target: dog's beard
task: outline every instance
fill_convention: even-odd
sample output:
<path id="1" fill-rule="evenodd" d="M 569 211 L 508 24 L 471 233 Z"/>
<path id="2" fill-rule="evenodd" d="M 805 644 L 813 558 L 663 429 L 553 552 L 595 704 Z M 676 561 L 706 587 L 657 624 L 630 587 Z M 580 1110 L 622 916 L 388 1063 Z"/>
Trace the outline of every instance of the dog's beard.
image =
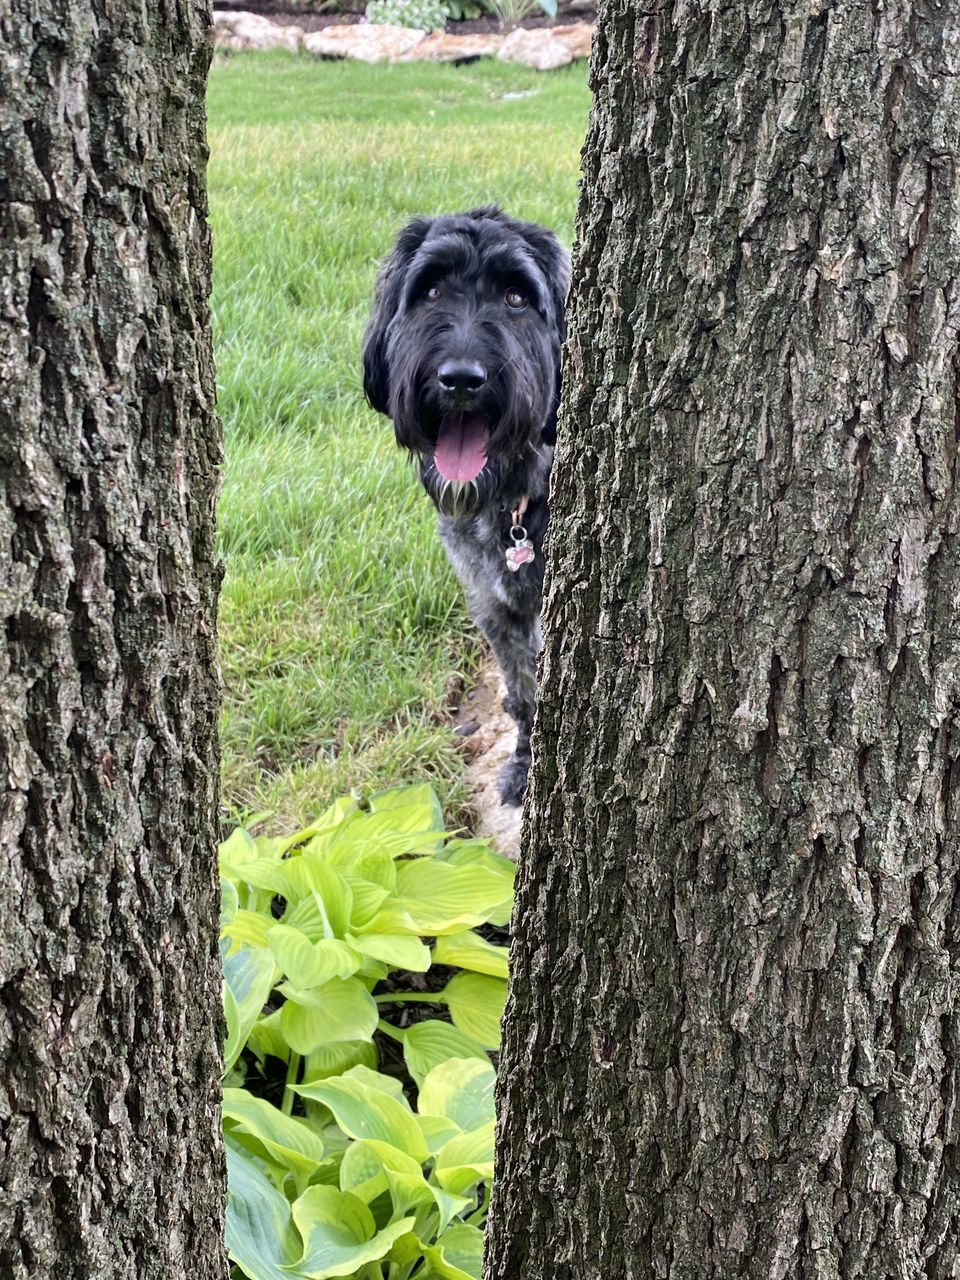
<path id="1" fill-rule="evenodd" d="M 499 481 L 497 473 L 498 469 L 488 460 L 482 469 L 471 480 L 454 480 L 444 477 L 437 468 L 435 458 L 431 455 L 421 458 L 421 482 L 441 514 L 456 517 L 463 517 L 477 512 L 490 502 L 496 494 Z"/>
<path id="2" fill-rule="evenodd" d="M 485 417 L 464 425 L 444 419 L 430 434 L 433 438 L 413 451 L 419 456 L 421 482 L 441 514 L 454 517 L 471 516 L 496 501 L 515 496 L 523 490 L 525 472 L 530 460 L 531 451 L 535 452 L 542 441 L 542 426 L 537 418 L 494 420 Z"/>
<path id="3" fill-rule="evenodd" d="M 433 454 L 420 455 L 419 460 L 421 482 L 440 514 L 457 518 L 469 517 L 498 502 L 514 501 L 527 491 L 531 471 L 542 465 L 542 452 L 546 448 L 537 432 L 536 438 L 523 441 L 517 454 L 492 453 L 479 473 L 469 481 L 455 481 L 447 479 L 438 471 Z M 552 458 L 552 450 L 547 451 Z"/>

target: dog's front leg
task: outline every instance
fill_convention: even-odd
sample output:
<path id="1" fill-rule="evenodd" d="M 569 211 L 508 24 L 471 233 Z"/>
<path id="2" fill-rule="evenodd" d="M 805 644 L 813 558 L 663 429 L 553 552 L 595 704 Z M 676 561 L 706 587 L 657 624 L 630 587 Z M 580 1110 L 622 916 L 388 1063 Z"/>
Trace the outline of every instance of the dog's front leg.
<path id="1" fill-rule="evenodd" d="M 514 752 L 501 771 L 498 782 L 502 804 L 517 807 L 522 803 L 531 758 L 530 739 L 535 709 L 536 669 L 537 656 L 541 641 L 539 616 L 518 614 L 508 610 L 491 610 L 484 616 L 477 616 L 476 621 L 490 642 L 504 677 L 506 688 L 504 708 L 517 724 L 517 742 Z"/>

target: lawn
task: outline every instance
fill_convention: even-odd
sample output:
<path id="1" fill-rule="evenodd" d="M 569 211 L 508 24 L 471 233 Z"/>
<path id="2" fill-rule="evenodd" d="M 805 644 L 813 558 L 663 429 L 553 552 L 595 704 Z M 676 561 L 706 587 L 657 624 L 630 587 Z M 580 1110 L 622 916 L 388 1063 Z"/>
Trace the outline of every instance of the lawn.
<path id="1" fill-rule="evenodd" d="M 395 445 L 389 425 L 364 405 L 358 354 L 376 267 L 406 217 L 495 201 L 515 215 L 543 221 L 570 244 L 581 146 L 589 106 L 584 63 L 548 75 L 486 61 L 465 67 L 328 63 L 279 53 L 240 55 L 214 63 L 208 94 L 211 209 L 215 240 L 214 318 L 220 407 L 226 434 L 226 468 L 220 510 L 220 539 L 226 570 L 220 611 L 225 696 L 222 729 L 225 807 L 231 820 L 269 811 L 276 828 L 307 821 L 334 795 L 431 777 L 450 807 L 459 805 L 462 762 L 444 717 L 451 690 L 476 662 L 477 647 L 455 582 L 442 554 L 429 504 Z"/>

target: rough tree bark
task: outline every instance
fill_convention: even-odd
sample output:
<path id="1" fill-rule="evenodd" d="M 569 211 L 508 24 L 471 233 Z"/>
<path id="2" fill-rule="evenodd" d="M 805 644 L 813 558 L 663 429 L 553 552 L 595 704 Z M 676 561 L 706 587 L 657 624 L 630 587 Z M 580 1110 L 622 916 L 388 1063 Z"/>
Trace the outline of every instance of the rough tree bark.
<path id="1" fill-rule="evenodd" d="M 11 1280 L 225 1276 L 220 1237 L 223 1184 L 217 1113 L 221 1026 L 214 852 L 217 793 L 214 506 L 220 448 L 209 337 L 210 242 L 206 223 L 204 93 L 210 49 L 206 0 L 133 5 L 117 0 L 0 0 L 0 697 L 0 1275 Z"/>
<path id="2" fill-rule="evenodd" d="M 592 113 L 579 218 L 562 429 L 555 475 L 542 683 L 501 1074 L 498 1180 L 488 1246 L 489 1280 L 784 1278 L 936 1280 L 960 1276 L 960 1174 L 957 1141 L 960 806 L 960 500 L 957 490 L 960 437 L 960 8 L 954 3 L 606 1 L 594 47 Z"/>

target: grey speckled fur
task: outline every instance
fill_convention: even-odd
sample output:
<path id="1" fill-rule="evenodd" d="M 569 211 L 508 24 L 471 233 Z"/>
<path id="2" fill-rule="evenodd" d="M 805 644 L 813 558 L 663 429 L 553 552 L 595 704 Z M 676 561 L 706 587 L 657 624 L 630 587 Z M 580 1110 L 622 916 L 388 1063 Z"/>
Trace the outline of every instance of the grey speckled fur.
<path id="1" fill-rule="evenodd" d="M 378 276 L 373 310 L 364 339 L 364 388 L 372 406 L 392 419 L 398 442 L 419 458 L 421 481 L 438 510 L 441 541 L 465 591 L 473 618 L 490 643 L 504 675 L 507 692 L 505 708 L 518 724 L 517 746 L 498 779 L 503 804 L 521 803 L 529 767 L 543 579 L 542 545 L 548 518 L 548 495 L 557 406 L 564 303 L 569 281 L 569 258 L 550 231 L 535 224 L 515 221 L 492 206 L 457 215 L 414 219 L 402 232 Z M 472 482 L 445 482 L 435 466 L 434 451 L 444 420 L 452 414 L 481 418 L 490 425 L 485 465 Z M 522 522 L 536 555 L 514 573 L 507 568 L 506 551 L 511 545 L 511 515 L 523 497 L 528 501 Z M 442 364 L 461 361 L 484 371 L 481 386 L 453 390 L 437 376 Z M 523 307 L 505 306 L 506 293 L 521 294 Z"/>

